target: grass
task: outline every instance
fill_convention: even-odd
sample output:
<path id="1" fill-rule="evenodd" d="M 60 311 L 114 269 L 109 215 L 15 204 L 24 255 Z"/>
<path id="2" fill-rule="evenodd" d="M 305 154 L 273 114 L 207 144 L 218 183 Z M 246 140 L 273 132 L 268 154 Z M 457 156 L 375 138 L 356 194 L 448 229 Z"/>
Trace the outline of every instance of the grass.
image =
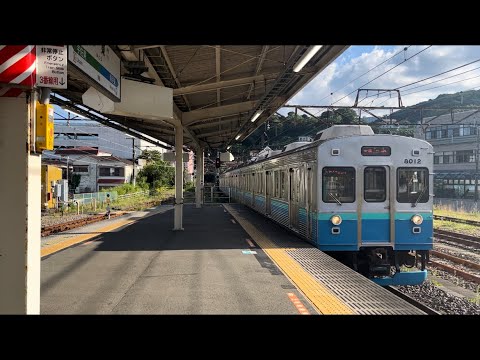
<path id="1" fill-rule="evenodd" d="M 478 285 L 476 291 L 475 290 L 476 296 L 472 298 L 468 298 L 469 301 L 477 305 L 480 305 L 480 285 Z"/>
<path id="2" fill-rule="evenodd" d="M 112 211 L 141 211 L 159 204 L 163 200 L 174 195 L 174 189 L 161 188 L 161 191 L 152 196 L 148 195 L 137 196 L 128 198 L 119 199 L 115 201 L 112 201 L 111 205 Z M 97 202 L 96 211 L 94 208 L 93 203 L 80 206 L 80 213 L 93 213 L 97 214 L 106 212 L 106 203 Z M 76 214 L 77 210 L 76 206 L 72 206 L 63 212 L 66 214 Z M 57 214 L 61 217 L 61 212 Z"/>
<path id="3" fill-rule="evenodd" d="M 462 233 L 475 236 L 480 236 L 480 227 L 473 225 L 458 223 L 447 221 L 438 220 L 434 220 L 434 229 L 446 230 L 449 231 Z"/>
<path id="4" fill-rule="evenodd" d="M 434 215 L 451 217 L 464 219 L 469 220 L 473 220 L 480 221 L 480 212 L 455 211 L 454 211 L 450 208 L 447 206 L 440 206 L 436 205 L 438 206 L 434 206 Z"/>
<path id="5" fill-rule="evenodd" d="M 438 229 L 462 233 L 475 236 L 480 236 L 480 227 L 473 225 L 451 222 L 450 221 L 434 220 L 434 229 Z M 465 219 L 468 220 L 473 220 L 480 221 L 480 212 L 455 211 L 448 206 L 442 205 L 443 206 L 435 205 L 434 208 L 434 215 Z"/>

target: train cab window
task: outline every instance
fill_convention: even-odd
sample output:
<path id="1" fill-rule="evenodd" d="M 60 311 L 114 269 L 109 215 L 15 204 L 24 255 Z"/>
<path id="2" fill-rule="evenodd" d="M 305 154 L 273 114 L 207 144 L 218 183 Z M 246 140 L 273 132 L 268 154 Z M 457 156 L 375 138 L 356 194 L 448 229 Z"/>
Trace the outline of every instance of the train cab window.
<path id="1" fill-rule="evenodd" d="M 364 198 L 366 202 L 384 202 L 386 199 L 386 171 L 384 167 L 366 167 L 364 173 Z"/>
<path id="2" fill-rule="evenodd" d="M 428 178 L 428 168 L 397 168 L 397 201 L 400 203 L 425 203 L 429 201 Z"/>
<path id="3" fill-rule="evenodd" d="M 322 170 L 322 200 L 326 203 L 336 203 L 340 204 L 345 203 L 351 203 L 355 201 L 355 169 L 352 167 L 324 167 Z"/>

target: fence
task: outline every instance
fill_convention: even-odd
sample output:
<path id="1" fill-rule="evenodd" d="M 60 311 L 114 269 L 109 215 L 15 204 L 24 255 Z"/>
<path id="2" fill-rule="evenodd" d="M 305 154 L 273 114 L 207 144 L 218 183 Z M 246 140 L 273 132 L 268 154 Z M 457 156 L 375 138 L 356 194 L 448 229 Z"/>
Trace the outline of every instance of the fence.
<path id="1" fill-rule="evenodd" d="M 231 199 L 230 194 L 230 188 L 227 193 L 222 192 L 218 187 L 214 186 L 205 186 L 201 191 L 203 202 L 203 204 L 222 203 L 230 203 Z M 184 204 L 194 204 L 196 201 L 195 192 L 184 192 Z"/>
<path id="2" fill-rule="evenodd" d="M 436 198 L 438 199 L 434 199 L 434 205 L 447 207 L 454 211 L 472 212 L 476 212 L 480 210 L 480 206 L 472 200 L 464 199 L 446 199 Z"/>
<path id="3" fill-rule="evenodd" d="M 144 196 L 149 195 L 149 190 L 142 191 L 133 193 L 129 193 L 122 195 L 118 195 L 117 191 L 101 192 L 92 193 L 74 194 L 74 198 L 73 200 L 83 204 L 91 204 L 94 200 L 98 203 L 102 203 L 106 201 L 107 194 L 110 194 L 110 198 L 111 202 L 114 202 L 121 199 L 139 196 Z"/>
<path id="4" fill-rule="evenodd" d="M 107 192 L 100 192 L 90 193 L 74 194 L 74 201 L 76 201 L 83 204 L 88 204 L 92 203 L 95 199 L 97 203 L 101 202 L 100 203 L 105 201 L 107 193 L 108 194 L 110 194 L 110 199 L 112 202 L 117 200 L 118 199 L 118 195 L 117 191 L 111 191 Z"/>

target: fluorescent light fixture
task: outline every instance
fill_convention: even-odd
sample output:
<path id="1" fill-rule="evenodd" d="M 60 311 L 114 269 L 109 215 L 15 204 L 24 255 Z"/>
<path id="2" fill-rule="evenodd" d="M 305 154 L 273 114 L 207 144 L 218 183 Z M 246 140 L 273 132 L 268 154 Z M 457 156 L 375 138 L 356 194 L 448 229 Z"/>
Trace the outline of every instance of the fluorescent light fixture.
<path id="1" fill-rule="evenodd" d="M 314 45 L 316 46 L 312 46 L 306 51 L 295 65 L 293 69 L 294 72 L 298 72 L 302 70 L 302 69 L 315 54 L 321 49 L 323 45 Z"/>
<path id="2" fill-rule="evenodd" d="M 231 145 L 230 145 L 225 149 L 229 150 L 231 147 Z"/>
<path id="3" fill-rule="evenodd" d="M 67 108 L 63 108 L 62 106 L 62 109 L 69 113 L 70 113 L 75 116 L 81 117 L 82 118 L 86 118 L 86 117 L 78 113 Z"/>
<path id="4" fill-rule="evenodd" d="M 259 110 L 261 111 L 257 111 L 253 117 L 251 118 L 251 122 L 254 122 L 261 114 L 263 110 Z"/>
<path id="5" fill-rule="evenodd" d="M 241 134 L 240 134 L 236 136 L 235 139 L 236 140 L 238 140 L 241 136 Z"/>

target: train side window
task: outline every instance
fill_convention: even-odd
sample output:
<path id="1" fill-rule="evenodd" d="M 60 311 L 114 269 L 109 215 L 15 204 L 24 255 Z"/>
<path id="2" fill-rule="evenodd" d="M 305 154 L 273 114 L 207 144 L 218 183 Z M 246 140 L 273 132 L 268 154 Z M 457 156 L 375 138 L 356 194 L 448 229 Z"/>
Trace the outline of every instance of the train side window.
<path id="1" fill-rule="evenodd" d="M 287 200 L 287 179 L 286 172 L 285 170 L 281 170 L 280 173 L 280 198 L 286 200 Z"/>
<path id="2" fill-rule="evenodd" d="M 366 167 L 364 173 L 364 197 L 365 201 L 370 202 L 384 202 L 386 199 L 386 171 L 384 167 Z"/>
<path id="3" fill-rule="evenodd" d="M 429 193 L 428 189 L 429 183 L 429 174 L 427 168 L 416 168 L 411 167 L 407 168 L 397 168 L 397 201 L 400 203 L 425 203 L 429 201 Z"/>
<path id="4" fill-rule="evenodd" d="M 355 200 L 355 169 L 352 167 L 324 167 L 322 170 L 322 200 L 326 203 L 353 203 Z"/>

